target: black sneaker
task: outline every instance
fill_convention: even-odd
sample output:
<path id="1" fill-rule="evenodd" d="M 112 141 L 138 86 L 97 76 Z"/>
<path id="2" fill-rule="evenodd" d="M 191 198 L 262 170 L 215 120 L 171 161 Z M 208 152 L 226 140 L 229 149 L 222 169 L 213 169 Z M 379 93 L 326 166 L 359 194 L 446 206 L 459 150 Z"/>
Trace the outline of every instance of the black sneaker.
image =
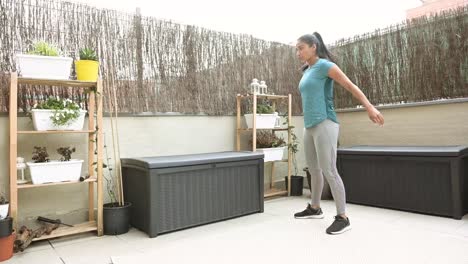
<path id="1" fill-rule="evenodd" d="M 331 226 L 330 226 L 326 229 L 326 233 L 334 235 L 343 233 L 351 229 L 349 218 L 344 218 L 338 215 L 334 217 L 335 219 Z"/>
<path id="2" fill-rule="evenodd" d="M 321 208 L 316 209 L 312 208 L 310 204 L 308 204 L 306 209 L 304 211 L 300 212 L 294 214 L 294 217 L 296 218 L 307 219 L 305 218 L 319 219 L 324 218 L 323 212 L 322 212 Z"/>

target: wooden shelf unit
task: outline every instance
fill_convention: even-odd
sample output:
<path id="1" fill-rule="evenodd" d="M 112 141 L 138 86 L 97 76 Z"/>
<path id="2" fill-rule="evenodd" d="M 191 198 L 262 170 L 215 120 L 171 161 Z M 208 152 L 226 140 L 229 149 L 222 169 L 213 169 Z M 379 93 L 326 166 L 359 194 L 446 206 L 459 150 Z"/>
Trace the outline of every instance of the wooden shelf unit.
<path id="1" fill-rule="evenodd" d="M 252 133 L 252 142 L 256 142 L 256 134 L 257 130 L 270 130 L 274 132 L 279 131 L 288 131 L 288 139 L 287 144 L 290 144 L 292 141 L 291 128 L 291 112 L 292 108 L 291 107 L 292 99 L 291 94 L 285 95 L 271 95 L 259 94 L 256 93 L 252 94 L 237 94 L 237 112 L 236 127 L 237 125 L 236 134 L 236 150 L 238 151 L 242 150 L 240 145 L 241 141 L 240 137 L 242 132 L 248 131 Z M 256 115 L 253 116 L 252 128 L 241 128 L 241 100 L 251 98 L 252 98 L 253 104 L 252 109 L 252 113 L 256 113 L 257 109 L 257 99 L 267 99 L 273 101 L 273 106 L 275 109 L 277 100 L 288 100 L 288 122 L 287 127 L 274 128 L 270 129 L 256 129 Z M 292 153 L 289 147 L 288 149 L 288 158 L 285 160 L 270 161 L 264 163 L 271 163 L 272 168 L 270 178 L 270 189 L 265 191 L 264 198 L 269 197 L 281 195 L 289 195 L 291 186 L 291 167 Z M 275 163 L 279 162 L 287 162 L 288 170 L 288 190 L 279 190 L 274 188 Z M 256 144 L 252 144 L 252 151 L 256 151 Z"/>
<path id="2" fill-rule="evenodd" d="M 71 80 L 56 80 L 25 78 L 18 77 L 17 72 L 10 72 L 10 102 L 9 107 L 10 141 L 10 161 L 9 165 L 10 185 L 10 215 L 13 219 L 14 228 L 18 230 L 18 190 L 44 187 L 51 186 L 57 186 L 75 184 L 88 184 L 88 221 L 71 227 L 65 227 L 61 226 L 50 234 L 34 239 L 34 241 L 75 234 L 92 231 L 97 231 L 98 236 L 103 235 L 103 160 L 102 111 L 103 104 L 102 99 L 102 79 L 95 82 L 87 82 Z M 16 167 L 16 163 L 18 142 L 18 135 L 53 134 L 74 134 L 72 133 L 87 134 L 88 148 L 88 166 L 87 170 L 90 177 L 82 182 L 61 182 L 45 184 L 24 184 L 18 185 L 17 180 L 18 172 Z M 98 126 L 99 130 L 62 131 L 61 130 L 45 131 L 18 131 L 17 107 L 18 87 L 21 84 L 67 87 L 87 88 L 89 92 L 88 105 L 88 128 L 94 128 Z M 94 160 L 95 134 L 97 134 L 97 170 L 96 174 L 93 166 Z M 95 187 L 97 196 L 97 216 L 95 217 L 94 191 Z"/>

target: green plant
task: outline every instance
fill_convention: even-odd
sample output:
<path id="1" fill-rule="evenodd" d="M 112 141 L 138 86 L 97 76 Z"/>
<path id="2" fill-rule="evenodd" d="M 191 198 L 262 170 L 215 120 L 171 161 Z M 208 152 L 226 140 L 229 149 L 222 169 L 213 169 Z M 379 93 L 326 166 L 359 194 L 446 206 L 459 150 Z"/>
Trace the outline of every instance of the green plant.
<path id="1" fill-rule="evenodd" d="M 105 133 L 104 136 L 104 142 L 103 149 L 105 152 L 106 158 L 105 156 L 106 163 L 103 163 L 103 169 L 107 168 L 107 175 L 104 175 L 104 179 L 106 180 L 106 189 L 112 205 L 116 205 L 119 204 L 120 199 L 118 199 L 119 194 L 118 187 L 116 183 L 116 178 L 115 178 L 113 173 L 113 169 L 111 165 L 111 159 L 108 154 L 107 144 L 105 142 Z"/>
<path id="2" fill-rule="evenodd" d="M 7 204 L 8 204 L 8 200 L 6 195 L 2 190 L 0 193 L 0 205 Z"/>
<path id="3" fill-rule="evenodd" d="M 291 142 L 289 142 L 288 147 L 291 151 L 291 153 L 294 169 L 295 174 L 293 175 L 298 175 L 297 163 L 296 154 L 298 151 L 298 147 L 299 143 L 297 137 L 297 136 L 294 132 L 294 126 L 288 126 L 289 130 L 290 128 L 291 138 Z M 289 125 L 289 121 L 288 114 L 287 112 L 285 115 L 285 123 L 284 121 L 283 125 Z"/>
<path id="4" fill-rule="evenodd" d="M 257 105 L 257 114 L 270 114 L 274 113 L 274 110 L 272 106 L 267 103 L 261 103 Z"/>
<path id="5" fill-rule="evenodd" d="M 33 154 L 32 159 L 35 163 L 39 163 L 48 162 L 50 161 L 48 157 L 49 157 L 49 154 L 47 152 L 46 147 L 42 147 L 34 146 L 34 149 L 32 153 Z"/>
<path id="6" fill-rule="evenodd" d="M 257 100 L 256 113 L 259 114 L 273 114 L 275 111 L 274 107 L 271 104 L 270 100 L 261 98 Z M 245 101 L 246 105 L 244 109 L 245 111 L 245 113 L 253 113 L 252 102 L 253 104 L 251 97 L 249 100 Z"/>
<path id="7" fill-rule="evenodd" d="M 70 161 L 71 157 L 71 154 L 75 152 L 76 151 L 75 147 L 71 148 L 72 147 L 61 147 L 57 149 L 57 152 L 63 157 L 59 160 L 64 161 Z"/>
<path id="8" fill-rule="evenodd" d="M 275 132 L 267 131 L 260 131 L 257 133 L 256 140 L 256 147 L 259 148 L 272 148 L 279 147 L 287 145 L 286 144 L 283 138 L 276 136 Z M 250 140 L 250 144 L 252 145 L 252 140 Z"/>
<path id="9" fill-rule="evenodd" d="M 298 171 L 297 164 L 296 154 L 298 151 L 298 142 L 296 134 L 293 131 L 294 126 L 290 126 L 289 128 L 291 129 L 291 143 L 288 144 L 288 148 L 291 150 L 292 162 L 293 160 L 294 170 L 295 174 L 293 175 L 298 175 Z"/>
<path id="10" fill-rule="evenodd" d="M 116 181 L 115 175 L 111 164 L 113 160 L 109 156 L 106 141 L 106 135 L 107 134 L 103 133 L 103 142 L 104 140 L 103 150 L 105 155 L 104 160 L 105 162 L 102 163 L 103 167 L 103 177 L 106 182 L 106 189 L 108 196 L 110 199 L 110 204 L 116 206 L 121 205 L 119 197 L 119 193 L 118 189 L 119 187 Z M 98 140 L 97 134 L 94 140 L 95 144 L 95 148 L 96 148 L 94 153 L 97 154 Z M 97 172 L 97 161 L 93 161 L 93 166 L 96 166 L 94 170 Z M 107 173 L 106 171 L 107 168 Z"/>
<path id="11" fill-rule="evenodd" d="M 79 51 L 80 59 L 81 60 L 87 60 L 98 61 L 98 58 L 96 53 L 95 50 L 88 48 L 84 48 Z"/>
<path id="12" fill-rule="evenodd" d="M 103 160 L 102 166 L 103 172 L 103 177 L 106 182 L 106 190 L 110 199 L 112 204 L 118 203 L 116 187 L 114 176 L 113 173 L 113 169 L 111 165 L 111 159 L 108 154 L 107 144 L 105 143 L 106 141 L 106 135 L 107 134 L 103 133 L 103 149 L 105 156 Z M 98 137 L 96 132 L 95 134 L 95 138 L 96 139 L 92 140 L 95 144 L 95 148 L 94 153 L 96 155 L 99 153 L 97 152 L 98 146 Z M 92 165 L 95 166 L 94 170 L 97 174 L 97 166 L 98 162 L 94 161 Z M 96 127 L 96 131 L 100 128 Z M 106 170 L 107 168 L 107 172 L 106 174 Z"/>
<path id="13" fill-rule="evenodd" d="M 54 110 L 53 115 L 49 118 L 51 118 L 53 124 L 57 126 L 61 126 L 68 125 L 76 120 L 80 115 L 80 108 L 78 104 L 73 102 L 69 99 L 63 99 L 51 97 L 45 101 L 41 103 L 34 106 L 33 109 L 45 109 Z"/>
<path id="14" fill-rule="evenodd" d="M 43 41 L 38 41 L 40 42 L 36 42 L 33 47 L 33 50 L 29 51 L 28 54 L 46 56 L 59 56 L 59 52 L 57 48 L 54 46 Z"/>

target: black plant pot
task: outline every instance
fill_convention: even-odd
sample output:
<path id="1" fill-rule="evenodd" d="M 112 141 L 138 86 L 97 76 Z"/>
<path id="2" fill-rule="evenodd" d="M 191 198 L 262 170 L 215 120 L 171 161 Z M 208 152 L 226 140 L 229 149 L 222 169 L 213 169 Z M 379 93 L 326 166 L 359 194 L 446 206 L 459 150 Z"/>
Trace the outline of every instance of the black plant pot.
<path id="1" fill-rule="evenodd" d="M 118 203 L 108 203 L 103 205 L 103 215 L 104 235 L 117 235 L 127 233 L 129 230 L 130 224 L 131 202 L 125 202 L 123 206 L 119 206 Z"/>
<path id="2" fill-rule="evenodd" d="M 7 237 L 11 235 L 13 231 L 12 226 L 13 219 L 11 217 L 7 217 L 4 219 L 0 219 L 0 238 Z"/>
<path id="3" fill-rule="evenodd" d="M 303 194 L 303 185 L 304 177 L 302 176 L 291 176 L 291 188 L 290 195 L 293 196 L 302 196 Z M 288 178 L 289 177 L 285 176 L 285 182 L 286 190 L 288 187 Z"/>

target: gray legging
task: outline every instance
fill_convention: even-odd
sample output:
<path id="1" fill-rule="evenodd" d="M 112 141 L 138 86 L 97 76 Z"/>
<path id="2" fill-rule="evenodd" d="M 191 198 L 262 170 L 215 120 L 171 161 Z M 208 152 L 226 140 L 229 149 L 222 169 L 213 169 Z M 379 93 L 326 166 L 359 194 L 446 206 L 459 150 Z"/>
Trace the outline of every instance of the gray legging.
<path id="1" fill-rule="evenodd" d="M 323 175 L 325 176 L 330 186 L 331 191 L 336 204 L 338 215 L 345 214 L 345 206 L 346 200 L 344 184 L 336 169 L 336 161 L 337 145 L 339 129 L 339 125 L 331 120 L 327 119 L 317 125 L 309 128 L 304 128 L 304 142 L 305 156 L 308 168 L 311 175 L 311 191 L 312 205 L 319 205 L 324 183 Z"/>

